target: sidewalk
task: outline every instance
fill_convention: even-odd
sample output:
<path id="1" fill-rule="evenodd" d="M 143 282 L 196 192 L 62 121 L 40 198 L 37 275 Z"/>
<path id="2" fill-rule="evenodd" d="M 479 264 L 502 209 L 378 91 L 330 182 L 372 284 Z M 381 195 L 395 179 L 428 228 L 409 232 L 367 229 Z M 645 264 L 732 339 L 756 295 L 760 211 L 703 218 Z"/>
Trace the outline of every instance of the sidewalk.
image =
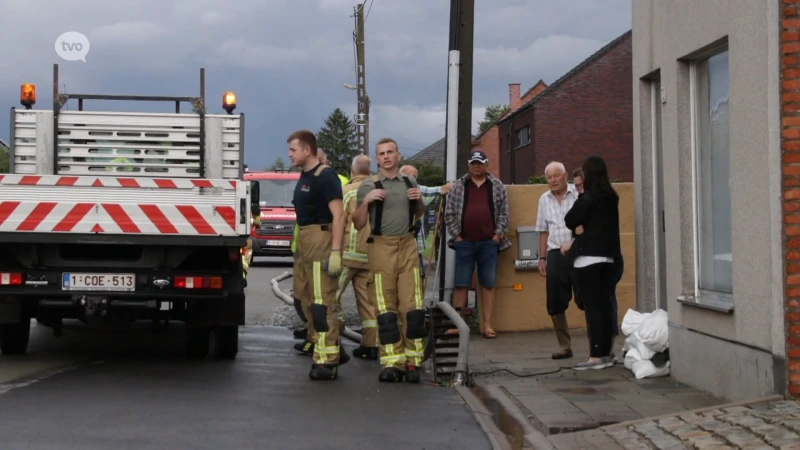
<path id="1" fill-rule="evenodd" d="M 600 371 L 573 371 L 568 367 L 588 356 L 588 346 L 585 330 L 571 330 L 574 358 L 565 360 L 553 360 L 550 355 L 558 349 L 553 331 L 518 333 L 499 333 L 497 340 L 488 340 L 479 335 L 473 335 L 470 341 L 470 369 L 478 386 L 496 385 L 505 392 L 528 419 L 535 429 L 542 433 L 556 449 L 744 449 L 800 449 L 800 403 L 776 397 L 732 404 L 667 377 L 637 380 L 622 364 Z M 614 349 L 620 363 L 623 338 L 619 337 Z"/>

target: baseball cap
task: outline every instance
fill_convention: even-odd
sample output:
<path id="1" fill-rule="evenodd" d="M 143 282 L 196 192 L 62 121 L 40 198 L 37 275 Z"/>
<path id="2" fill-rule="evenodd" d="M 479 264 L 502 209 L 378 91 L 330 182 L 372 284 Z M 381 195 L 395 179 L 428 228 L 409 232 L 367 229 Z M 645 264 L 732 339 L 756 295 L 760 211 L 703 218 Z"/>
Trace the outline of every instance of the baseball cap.
<path id="1" fill-rule="evenodd" d="M 473 162 L 477 161 L 483 163 L 484 163 L 488 162 L 488 158 L 487 156 L 483 151 L 479 150 L 476 150 L 472 152 L 468 162 Z"/>

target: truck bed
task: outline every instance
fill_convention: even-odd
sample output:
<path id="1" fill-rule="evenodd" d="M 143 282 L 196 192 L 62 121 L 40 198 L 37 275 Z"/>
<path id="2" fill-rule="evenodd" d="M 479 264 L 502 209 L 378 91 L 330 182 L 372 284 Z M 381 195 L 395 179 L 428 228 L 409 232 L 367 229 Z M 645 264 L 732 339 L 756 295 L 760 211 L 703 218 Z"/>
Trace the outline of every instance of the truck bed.
<path id="1" fill-rule="evenodd" d="M 102 236 L 114 239 L 140 237 L 168 237 L 173 245 L 175 235 L 184 236 L 196 244 L 199 238 L 221 237 L 244 241 L 250 230 L 246 183 L 227 179 L 149 178 L 48 175 L 0 175 L 0 242 L 22 242 L 63 240 L 64 235 Z"/>

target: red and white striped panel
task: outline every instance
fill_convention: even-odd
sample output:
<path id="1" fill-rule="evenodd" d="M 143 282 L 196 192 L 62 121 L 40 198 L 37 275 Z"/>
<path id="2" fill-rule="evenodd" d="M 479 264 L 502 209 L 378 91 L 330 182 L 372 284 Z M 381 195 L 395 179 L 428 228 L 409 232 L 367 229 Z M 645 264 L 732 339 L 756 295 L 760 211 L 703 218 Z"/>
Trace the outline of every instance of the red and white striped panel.
<path id="1" fill-rule="evenodd" d="M 0 232 L 40 232 L 87 233 L 161 235 L 218 235 L 233 236 L 241 234 L 242 230 L 237 230 L 237 213 L 233 206 L 142 204 L 96 203 L 0 201 Z"/>
<path id="2" fill-rule="evenodd" d="M 35 186 L 63 186 L 133 188 L 168 189 L 219 188 L 226 190 L 235 190 L 238 185 L 238 180 L 167 178 L 121 177 L 66 176 L 56 175 L 0 175 L 0 185 Z"/>

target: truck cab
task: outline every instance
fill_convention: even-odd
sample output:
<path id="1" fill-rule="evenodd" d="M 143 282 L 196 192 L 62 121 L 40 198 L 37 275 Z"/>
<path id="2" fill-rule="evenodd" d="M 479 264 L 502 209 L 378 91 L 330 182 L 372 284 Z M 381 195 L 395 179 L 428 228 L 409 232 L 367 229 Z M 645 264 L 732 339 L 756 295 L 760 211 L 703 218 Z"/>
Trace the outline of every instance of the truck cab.
<path id="1" fill-rule="evenodd" d="M 291 245 L 293 237 L 293 231 L 296 221 L 295 209 L 292 203 L 296 183 L 300 176 L 300 172 L 278 171 L 251 172 L 251 171 L 244 174 L 244 179 L 250 182 L 253 190 L 259 192 L 260 218 L 260 223 L 252 228 L 251 235 L 253 256 L 292 257 Z"/>

